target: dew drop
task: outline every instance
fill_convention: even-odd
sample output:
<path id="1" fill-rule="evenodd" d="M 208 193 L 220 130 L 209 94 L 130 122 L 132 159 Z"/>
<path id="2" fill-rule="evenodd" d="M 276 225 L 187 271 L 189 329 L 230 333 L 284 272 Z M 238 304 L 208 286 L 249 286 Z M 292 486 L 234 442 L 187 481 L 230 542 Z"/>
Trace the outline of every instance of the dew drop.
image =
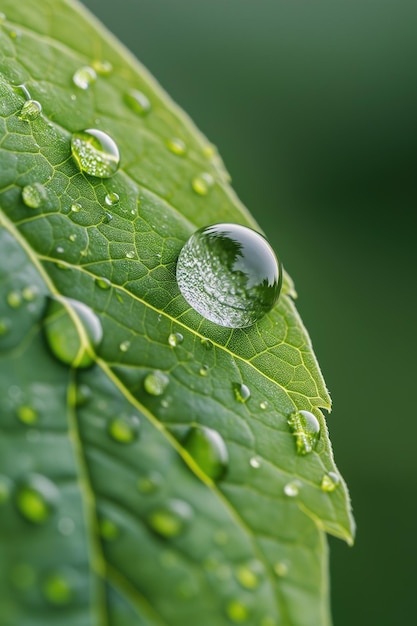
<path id="1" fill-rule="evenodd" d="M 204 172 L 193 178 L 191 185 L 194 192 L 201 196 L 204 196 L 208 194 L 211 188 L 214 184 L 214 179 L 211 174 Z"/>
<path id="2" fill-rule="evenodd" d="M 63 247 L 62 246 L 58 246 L 56 249 L 56 252 L 59 254 L 63 254 L 65 251 Z"/>
<path id="3" fill-rule="evenodd" d="M 154 493 L 159 489 L 163 482 L 163 478 L 159 473 L 155 472 L 150 472 L 148 475 L 140 477 L 137 482 L 137 487 L 139 492 L 144 495 L 148 495 Z"/>
<path id="4" fill-rule="evenodd" d="M 236 570 L 236 577 L 241 586 L 247 589 L 252 590 L 258 587 L 260 583 L 260 578 L 263 570 L 262 565 L 258 560 L 254 560 L 247 563 L 239 566 Z"/>
<path id="5" fill-rule="evenodd" d="M 255 456 L 253 458 L 252 456 L 249 462 L 250 466 L 255 469 L 259 469 L 261 466 L 261 461 L 259 457 Z"/>
<path id="6" fill-rule="evenodd" d="M 295 480 L 288 483 L 284 486 L 284 492 L 286 496 L 290 497 L 294 497 L 298 496 L 301 485 L 300 481 Z"/>
<path id="7" fill-rule="evenodd" d="M 284 561 L 280 561 L 275 564 L 273 569 L 274 569 L 275 574 L 279 577 L 285 577 L 288 573 L 289 568 L 288 564 Z"/>
<path id="8" fill-rule="evenodd" d="M 78 407 L 84 406 L 92 397 L 92 392 L 89 386 L 85 384 L 78 384 L 75 389 L 75 393 L 73 401 L 75 406 Z"/>
<path id="9" fill-rule="evenodd" d="M 100 519 L 99 526 L 100 534 L 102 538 L 108 541 L 112 541 L 116 539 L 119 535 L 119 530 L 114 522 L 107 518 Z"/>
<path id="10" fill-rule="evenodd" d="M 103 76 L 107 76 L 111 74 L 113 70 L 113 67 L 111 63 L 107 60 L 95 60 L 92 64 L 92 66 L 96 73 Z"/>
<path id="11" fill-rule="evenodd" d="M 321 483 L 321 489 L 326 492 L 333 492 L 338 486 L 340 482 L 340 476 L 334 472 L 330 472 L 323 475 Z"/>
<path id="12" fill-rule="evenodd" d="M 91 67 L 85 66 L 76 70 L 74 74 L 72 79 L 74 84 L 79 88 L 83 90 L 87 90 L 97 79 L 97 75 L 95 70 Z"/>
<path id="13" fill-rule="evenodd" d="M 132 251 L 127 251 L 125 255 L 127 259 L 133 259 L 137 256 L 136 255 L 135 251 L 131 250 Z"/>
<path id="14" fill-rule="evenodd" d="M 229 460 L 228 451 L 224 440 L 218 432 L 207 427 L 201 426 L 192 426 L 189 430 L 183 443 L 184 447 L 193 458 L 203 471 L 208 476 L 214 480 L 219 480 L 223 478 L 227 469 Z"/>
<path id="15" fill-rule="evenodd" d="M 19 421 L 27 425 L 35 424 L 38 420 L 38 415 L 35 409 L 29 405 L 22 405 L 17 408 L 17 414 Z"/>
<path id="16" fill-rule="evenodd" d="M 250 229 L 236 224 L 218 224 L 197 230 L 189 239 L 180 252 L 176 272 L 179 288 L 186 301 L 202 316 L 220 325 L 231 328 L 242 328 L 254 324 L 272 309 L 279 295 L 282 277 L 279 263 L 270 245 L 261 235 Z"/>
<path id="17" fill-rule="evenodd" d="M 165 390 L 169 383 L 169 379 L 167 375 L 157 369 L 147 375 L 144 380 L 144 387 L 146 392 L 151 395 L 155 396 L 159 396 L 163 394 Z"/>
<path id="18" fill-rule="evenodd" d="M 241 602 L 237 600 L 233 600 L 229 602 L 226 608 L 227 615 L 232 622 L 239 623 L 243 623 L 247 621 L 249 617 L 249 612 L 247 607 Z"/>
<path id="19" fill-rule="evenodd" d="M 138 90 L 129 90 L 125 95 L 125 102 L 133 112 L 139 115 L 143 116 L 150 112 L 151 104 L 149 100 L 145 94 Z"/>
<path id="20" fill-rule="evenodd" d="M 48 575 L 44 580 L 42 586 L 42 592 L 47 601 L 54 605 L 60 606 L 68 604 L 71 601 L 73 594 L 72 586 L 67 576 L 62 572 L 55 572 Z"/>
<path id="21" fill-rule="evenodd" d="M 119 200 L 120 199 L 118 194 L 115 192 L 111 192 L 105 195 L 105 203 L 109 206 L 114 206 L 118 204 Z"/>
<path id="22" fill-rule="evenodd" d="M 199 370 L 199 372 L 200 376 L 207 377 L 209 373 L 209 366 L 205 365 L 202 365 Z"/>
<path id="23" fill-rule="evenodd" d="M 120 416 L 109 421 L 108 432 L 111 438 L 119 443 L 125 444 L 129 444 L 138 439 L 140 427 L 140 419 L 136 416 Z"/>
<path id="24" fill-rule="evenodd" d="M 168 338 L 168 344 L 172 347 L 176 347 L 183 342 L 183 335 L 180 333 L 171 333 Z"/>
<path id="25" fill-rule="evenodd" d="M 77 213 L 81 211 L 82 207 L 80 203 L 73 203 L 71 206 L 71 211 L 75 213 Z"/>
<path id="26" fill-rule="evenodd" d="M 0 474 L 0 505 L 5 504 L 9 499 L 11 491 L 12 486 L 11 482 L 8 477 L 4 476 L 5 475 Z"/>
<path id="27" fill-rule="evenodd" d="M 45 319 L 44 330 L 47 343 L 51 351 L 57 359 L 66 364 L 78 368 L 85 368 L 90 366 L 94 363 L 95 357 L 94 351 L 100 345 L 103 334 L 101 323 L 98 317 L 87 305 L 73 299 L 53 297 L 49 299 Z"/>
<path id="28" fill-rule="evenodd" d="M 47 193 L 45 187 L 39 183 L 35 183 L 30 185 L 25 186 L 22 190 L 22 199 L 25 205 L 30 208 L 38 208 L 46 201 L 47 197 Z"/>
<path id="29" fill-rule="evenodd" d="M 0 318 L 0 336 L 7 334 L 8 331 L 10 327 L 10 322 L 8 319 L 4 318 Z"/>
<path id="30" fill-rule="evenodd" d="M 288 422 L 296 443 L 296 450 L 298 454 L 305 455 L 312 452 L 316 445 L 320 434 L 320 425 L 316 417 L 311 412 L 304 410 L 300 410 L 289 417 Z"/>
<path id="31" fill-rule="evenodd" d="M 32 121 L 39 117 L 42 111 L 42 105 L 37 101 L 32 99 L 28 99 L 23 105 L 19 115 L 19 119 L 26 121 Z"/>
<path id="32" fill-rule="evenodd" d="M 12 308 L 17 308 L 21 306 L 22 302 L 22 295 L 17 291 L 12 291 L 7 294 L 6 299 L 8 305 Z"/>
<path id="33" fill-rule="evenodd" d="M 111 283 L 109 279 L 104 277 L 96 277 L 94 281 L 95 283 L 100 289 L 105 290 L 109 290 L 111 287 Z"/>
<path id="34" fill-rule="evenodd" d="M 173 499 L 167 501 L 164 505 L 153 510 L 148 516 L 147 520 L 150 527 L 156 533 L 165 538 L 173 538 L 178 536 L 183 533 L 186 528 L 193 518 L 193 511 L 189 504 L 181 500 Z"/>
<path id="35" fill-rule="evenodd" d="M 73 133 L 71 140 L 71 148 L 73 157 L 79 168 L 88 174 L 100 178 L 109 178 L 117 172 L 120 162 L 120 157 L 118 147 L 112 138 L 102 131 L 95 129 L 88 129 L 84 131 Z"/>
<path id="36" fill-rule="evenodd" d="M 212 341 L 207 338 L 202 338 L 200 342 L 203 347 L 208 350 L 210 350 L 213 348 L 213 344 Z"/>
<path id="37" fill-rule="evenodd" d="M 259 406 L 262 410 L 266 410 L 268 407 L 268 402 L 266 401 L 262 401 Z"/>
<path id="38" fill-rule="evenodd" d="M 75 242 L 77 238 L 77 235 L 74 233 L 73 233 L 69 235 L 69 239 L 71 242 Z"/>
<path id="39" fill-rule="evenodd" d="M 35 300 L 37 294 L 37 290 L 35 286 L 27 286 L 23 288 L 22 293 L 23 299 L 28 302 L 31 302 Z"/>
<path id="40" fill-rule="evenodd" d="M 129 340 L 125 340 L 119 344 L 119 347 L 120 351 L 125 353 L 126 352 L 129 350 L 131 343 Z"/>
<path id="41" fill-rule="evenodd" d="M 182 139 L 178 138 L 172 138 L 166 142 L 166 144 L 169 150 L 173 153 L 179 156 L 182 156 L 186 154 L 186 145 L 184 141 Z"/>
<path id="42" fill-rule="evenodd" d="M 50 518 L 58 500 L 59 493 L 55 485 L 47 478 L 41 475 L 35 474 L 30 474 L 17 488 L 15 495 L 15 501 L 17 508 L 24 518 L 35 524 L 42 524 L 47 522 Z"/>
<path id="43" fill-rule="evenodd" d="M 246 403 L 247 401 L 251 396 L 251 394 L 249 388 L 244 384 L 237 383 L 233 384 L 233 389 L 235 397 L 236 400 L 241 403 Z"/>

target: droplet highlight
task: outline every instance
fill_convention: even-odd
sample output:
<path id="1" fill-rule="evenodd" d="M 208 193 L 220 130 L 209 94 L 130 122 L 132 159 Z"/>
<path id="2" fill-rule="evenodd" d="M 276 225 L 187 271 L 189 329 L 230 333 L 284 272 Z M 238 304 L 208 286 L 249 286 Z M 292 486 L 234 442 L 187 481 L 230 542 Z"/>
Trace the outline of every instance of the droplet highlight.
<path id="1" fill-rule="evenodd" d="M 120 157 L 118 147 L 112 138 L 107 134 L 102 131 L 95 129 L 88 129 L 77 133 L 73 133 L 71 140 L 71 148 L 73 157 L 79 168 L 87 174 L 100 178 L 110 178 L 117 172 L 120 162 Z"/>
<path id="2" fill-rule="evenodd" d="M 224 477 L 229 464 L 229 457 L 227 447 L 223 438 L 216 430 L 202 426 L 192 426 L 189 430 L 184 440 L 183 445 L 186 451 L 189 453 L 205 474 L 216 481 Z"/>
<path id="3" fill-rule="evenodd" d="M 317 445 L 320 433 L 320 425 L 316 417 L 310 412 L 305 410 L 301 410 L 294 413 L 289 417 L 288 422 L 296 443 L 296 450 L 298 454 L 305 455 L 311 453 Z"/>
<path id="4" fill-rule="evenodd" d="M 249 326 L 258 321 L 274 307 L 281 289 L 282 276 L 279 263 L 269 243 L 258 233 L 246 227 L 235 224 L 218 224 L 197 230 L 189 239 L 180 252 L 176 272 L 179 289 L 187 302 L 204 317 L 217 324 L 230 328 L 241 328 Z"/>

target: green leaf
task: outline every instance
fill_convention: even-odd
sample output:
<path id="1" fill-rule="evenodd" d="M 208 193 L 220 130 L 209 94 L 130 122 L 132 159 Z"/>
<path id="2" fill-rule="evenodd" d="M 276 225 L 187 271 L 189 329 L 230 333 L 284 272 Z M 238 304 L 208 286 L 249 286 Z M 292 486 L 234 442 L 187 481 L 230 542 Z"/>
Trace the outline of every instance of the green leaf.
<path id="1" fill-rule="evenodd" d="M 183 625 L 216 626 L 244 623 L 259 626 L 324 626 L 329 624 L 326 531 L 351 542 L 353 526 L 345 483 L 334 484 L 328 474 L 337 473 L 321 408 L 330 409 L 330 401 L 307 334 L 293 304 L 295 292 L 287 275 L 281 296 L 274 310 L 252 328 L 232 330 L 214 325 L 189 308 L 175 284 L 175 264 L 182 246 L 196 228 L 216 222 L 234 222 L 258 228 L 229 186 L 228 175 L 216 151 L 130 54 L 81 7 L 70 0 L 3 0 L 0 30 L 0 283 L 1 411 L 0 424 L 0 607 L 4 626 Z M 71 153 L 71 134 L 91 128 L 106 132 L 115 140 L 121 155 L 120 171 L 104 180 L 81 172 Z M 297 426 L 287 421 L 297 408 L 312 411 L 321 424 L 318 446 L 309 454 L 297 454 Z M 205 191 L 200 185 L 202 173 L 211 174 L 215 183 Z M 246 400 L 235 391 L 244 383 L 251 395 Z M 28 93 L 43 108 L 27 103 Z"/>

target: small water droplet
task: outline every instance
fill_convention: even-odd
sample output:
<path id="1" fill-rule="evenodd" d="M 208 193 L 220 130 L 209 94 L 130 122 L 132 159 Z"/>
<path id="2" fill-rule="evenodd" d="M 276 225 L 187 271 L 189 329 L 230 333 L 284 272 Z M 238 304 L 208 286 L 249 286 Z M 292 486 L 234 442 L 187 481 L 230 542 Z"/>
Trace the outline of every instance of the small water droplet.
<path id="1" fill-rule="evenodd" d="M 8 319 L 4 318 L 0 318 L 0 336 L 7 334 L 7 333 L 9 330 L 10 326 L 10 322 Z"/>
<path id="2" fill-rule="evenodd" d="M 288 423 L 296 441 L 296 450 L 298 454 L 305 455 L 312 452 L 316 445 L 320 434 L 320 425 L 316 417 L 310 412 L 305 410 L 301 410 L 291 415 L 288 420 Z"/>
<path id="3" fill-rule="evenodd" d="M 87 90 L 92 84 L 96 82 L 97 78 L 96 72 L 93 68 L 88 66 L 84 66 L 76 70 L 73 76 L 73 83 L 79 88 L 83 90 Z"/>
<path id="4" fill-rule="evenodd" d="M 94 281 L 97 286 L 101 289 L 103 290 L 107 290 L 111 288 L 111 283 L 109 279 L 104 277 L 96 277 Z"/>
<path id="5" fill-rule="evenodd" d="M 100 534 L 102 538 L 108 541 L 112 541 L 116 539 L 119 535 L 119 530 L 115 523 L 107 518 L 100 519 L 99 526 Z"/>
<path id="6" fill-rule="evenodd" d="M 73 401 L 74 406 L 79 407 L 83 406 L 90 400 L 92 396 L 92 392 L 89 386 L 85 384 L 80 384 L 75 387 Z"/>
<path id="7" fill-rule="evenodd" d="M 56 249 L 56 252 L 59 254 L 63 254 L 65 251 L 63 247 L 62 246 L 58 246 Z"/>
<path id="8" fill-rule="evenodd" d="M 73 133 L 71 140 L 72 155 L 79 168 L 88 174 L 100 178 L 109 178 L 117 172 L 120 162 L 120 157 L 118 147 L 112 138 L 102 131 L 95 129 L 88 129 L 77 133 Z"/>
<path id="9" fill-rule="evenodd" d="M 135 251 L 131 250 L 132 251 L 127 251 L 125 255 L 127 259 L 133 259 L 137 256 L 136 255 Z"/>
<path id="10" fill-rule="evenodd" d="M 152 530 L 164 538 L 173 538 L 181 535 L 193 518 L 193 511 L 189 504 L 181 500 L 172 499 L 167 501 L 164 505 L 153 510 L 148 516 L 147 521 Z"/>
<path id="11" fill-rule="evenodd" d="M 163 482 L 163 477 L 159 473 L 155 472 L 150 472 L 148 475 L 140 477 L 137 483 L 137 487 L 139 492 L 144 495 L 148 495 L 153 493 L 159 489 Z"/>
<path id="12" fill-rule="evenodd" d="M 285 577 L 288 573 L 289 568 L 288 564 L 284 561 L 278 561 L 274 566 L 274 570 L 275 574 L 279 577 Z"/>
<path id="13" fill-rule="evenodd" d="M 218 432 L 207 427 L 201 426 L 192 426 L 189 430 L 183 443 L 184 447 L 193 458 L 203 471 L 208 476 L 214 480 L 219 480 L 223 478 L 228 466 L 229 457 L 227 448 L 224 440 Z"/>
<path id="14" fill-rule="evenodd" d="M 140 427 L 140 419 L 136 416 L 120 416 L 109 421 L 108 431 L 111 438 L 120 443 L 129 444 L 138 439 Z"/>
<path id="15" fill-rule="evenodd" d="M 334 472 L 330 472 L 323 475 L 321 483 L 321 489 L 326 492 L 333 492 L 338 486 L 340 482 L 340 476 Z"/>
<path id="16" fill-rule="evenodd" d="M 211 174 L 204 172 L 193 178 L 191 185 L 194 192 L 201 196 L 207 195 L 211 188 L 214 184 L 214 179 Z"/>
<path id="17" fill-rule="evenodd" d="M 25 205 L 31 208 L 38 208 L 46 201 L 47 197 L 47 193 L 45 187 L 39 183 L 35 183 L 30 185 L 25 186 L 22 190 L 22 199 Z"/>
<path id="18" fill-rule="evenodd" d="M 12 308 L 17 308 L 21 306 L 22 302 L 22 295 L 17 291 L 12 291 L 7 294 L 6 299 L 8 305 Z"/>
<path id="19" fill-rule="evenodd" d="M 118 204 L 119 200 L 120 199 L 118 194 L 114 192 L 109 192 L 111 193 L 106 194 L 105 199 L 105 203 L 109 206 L 114 206 Z"/>
<path id="20" fill-rule="evenodd" d="M 105 213 L 104 217 L 103 215 L 102 223 L 105 224 L 106 224 L 110 223 L 113 218 L 113 216 L 109 213 Z"/>
<path id="21" fill-rule="evenodd" d="M 29 405 L 22 405 L 17 408 L 17 413 L 18 420 L 27 425 L 35 424 L 38 420 L 38 414 L 34 408 Z"/>
<path id="22" fill-rule="evenodd" d="M 202 365 L 199 370 L 199 372 L 200 376 L 207 377 L 209 373 L 209 366 L 205 365 Z"/>
<path id="23" fill-rule="evenodd" d="M 296 480 L 288 483 L 284 486 L 284 492 L 286 496 L 290 497 L 294 497 L 298 496 L 300 488 L 301 488 L 301 482 Z"/>
<path id="24" fill-rule="evenodd" d="M 107 60 L 95 60 L 92 64 L 92 66 L 96 73 L 103 76 L 107 76 L 111 74 L 113 70 L 113 67 L 111 63 Z"/>
<path id="25" fill-rule="evenodd" d="M 147 114 L 151 109 L 151 104 L 149 100 L 145 94 L 138 90 L 131 90 L 125 94 L 125 101 L 131 110 L 137 114 L 143 116 Z"/>
<path id="26" fill-rule="evenodd" d="M 0 505 L 5 504 L 9 499 L 12 487 L 12 484 L 9 478 L 1 474 L 0 475 Z"/>
<path id="27" fill-rule="evenodd" d="M 34 286 L 30 286 L 23 287 L 22 294 L 23 298 L 28 302 L 30 302 L 34 301 L 37 295 L 37 288 Z"/>
<path id="28" fill-rule="evenodd" d="M 172 347 L 176 347 L 183 342 L 183 335 L 180 333 L 171 333 L 168 338 L 168 344 Z"/>
<path id="29" fill-rule="evenodd" d="M 249 617 L 249 611 L 247 607 L 243 603 L 238 600 L 233 600 L 228 603 L 226 609 L 226 613 L 230 620 L 236 623 L 243 623 L 247 621 Z"/>
<path id="30" fill-rule="evenodd" d="M 155 396 L 159 396 L 163 394 L 165 390 L 169 383 L 169 377 L 165 374 L 159 370 L 155 370 L 147 375 L 144 380 L 144 387 L 147 392 L 151 395 Z"/>
<path id="31" fill-rule="evenodd" d="M 42 105 L 37 101 L 32 99 L 28 99 L 23 105 L 19 115 L 19 119 L 26 121 L 32 121 L 39 117 L 42 111 Z"/>
<path id="32" fill-rule="evenodd" d="M 169 150 L 173 153 L 179 156 L 182 156 L 186 154 L 186 145 L 184 141 L 182 139 L 178 138 L 172 138 L 166 142 L 166 144 Z"/>
<path id="33" fill-rule="evenodd" d="M 248 228 L 235 224 L 218 224 L 200 229 L 194 233 L 183 247 L 178 258 L 176 274 L 179 288 L 186 301 L 202 316 L 222 326 L 233 328 L 241 328 L 249 326 L 258 321 L 273 308 L 278 298 L 281 286 L 282 275 L 279 263 L 272 249 L 262 235 Z"/>
<path id="34" fill-rule="evenodd" d="M 251 394 L 249 388 L 244 384 L 236 383 L 234 384 L 233 385 L 233 389 L 235 397 L 236 400 L 241 403 L 245 403 L 251 396 Z"/>
<path id="35" fill-rule="evenodd" d="M 14 40 L 19 39 L 21 36 L 21 32 L 13 29 L 8 31 L 9 37 Z"/>
<path id="36" fill-rule="evenodd" d="M 73 533 L 75 528 L 75 524 L 73 520 L 69 517 L 62 517 L 58 522 L 58 529 L 60 533 L 64 536 L 69 536 Z"/>
<path id="37" fill-rule="evenodd" d="M 129 340 L 124 340 L 126 341 L 121 342 L 119 346 L 120 351 L 125 352 L 126 352 L 129 350 L 131 343 Z"/>
<path id="38" fill-rule="evenodd" d="M 258 560 L 253 560 L 249 562 L 241 565 L 236 569 L 236 577 L 241 586 L 247 589 L 252 590 L 258 587 L 260 583 L 261 577 L 263 570 L 262 565 Z"/>
<path id="39" fill-rule="evenodd" d="M 35 524 L 42 524 L 47 522 L 50 518 L 55 507 L 59 497 L 59 493 L 55 485 L 47 477 L 37 474 L 31 474 L 17 487 L 15 495 L 15 501 L 17 508 L 24 518 Z"/>
<path id="40" fill-rule="evenodd" d="M 202 338 L 200 342 L 203 347 L 208 350 L 210 350 L 213 348 L 213 344 L 212 341 L 207 338 Z"/>
<path id="41" fill-rule="evenodd" d="M 71 206 L 71 211 L 75 213 L 77 213 L 81 211 L 82 207 L 80 203 L 73 203 Z"/>
<path id="42" fill-rule="evenodd" d="M 0 25 L 2 25 L 6 20 L 7 19 L 5 14 L 2 12 L 0 12 Z"/>
<path id="43" fill-rule="evenodd" d="M 266 401 L 262 401 L 259 406 L 262 410 L 266 410 L 268 406 L 268 402 Z"/>
<path id="44" fill-rule="evenodd" d="M 47 601 L 54 605 L 58 605 L 59 606 L 68 604 L 71 600 L 73 595 L 73 590 L 69 578 L 62 572 L 53 572 L 44 579 L 42 586 L 42 592 Z"/>
<path id="45" fill-rule="evenodd" d="M 253 457 L 252 456 L 249 462 L 250 466 L 255 469 L 259 469 L 261 466 L 261 461 L 260 457 L 256 456 Z"/>
<path id="46" fill-rule="evenodd" d="M 208 159 L 212 159 L 215 155 L 216 153 L 216 147 L 212 144 L 208 144 L 203 148 L 202 152 L 204 156 Z"/>
<path id="47" fill-rule="evenodd" d="M 70 298 L 49 298 L 45 319 L 44 330 L 47 343 L 51 351 L 57 359 L 66 364 L 78 368 L 85 368 L 90 366 L 94 363 L 95 357 L 94 351 L 100 345 L 103 334 L 101 323 L 96 314 L 85 304 Z"/>
<path id="48" fill-rule="evenodd" d="M 69 239 L 71 242 L 75 242 L 77 238 L 77 235 L 74 233 L 73 233 L 69 235 Z"/>

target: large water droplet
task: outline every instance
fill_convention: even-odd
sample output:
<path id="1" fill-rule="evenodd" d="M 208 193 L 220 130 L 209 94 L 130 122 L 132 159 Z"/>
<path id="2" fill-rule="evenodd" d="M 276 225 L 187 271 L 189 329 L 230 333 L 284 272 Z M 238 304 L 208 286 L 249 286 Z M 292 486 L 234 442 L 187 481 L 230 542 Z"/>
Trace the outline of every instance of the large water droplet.
<path id="1" fill-rule="evenodd" d="M 72 585 L 67 575 L 63 572 L 53 572 L 46 577 L 43 582 L 42 587 L 43 594 L 47 601 L 55 605 L 66 605 L 71 601 L 73 594 Z"/>
<path id="2" fill-rule="evenodd" d="M 159 396 L 163 394 L 165 390 L 169 383 L 169 379 L 167 375 L 157 369 L 147 375 L 144 380 L 144 387 L 147 392 L 151 395 L 155 396 Z"/>
<path id="3" fill-rule="evenodd" d="M 206 474 L 214 480 L 220 480 L 224 475 L 228 465 L 228 451 L 225 443 L 220 434 L 216 431 L 207 427 L 199 426 L 194 426 L 189 429 L 183 444 L 187 451 Z"/>
<path id="4" fill-rule="evenodd" d="M 192 519 L 193 515 L 193 511 L 189 504 L 181 500 L 171 499 L 162 506 L 153 510 L 148 516 L 148 523 L 152 530 L 163 537 L 168 538 L 173 538 L 179 536 L 185 529 Z"/>
<path id="5" fill-rule="evenodd" d="M 42 105 L 37 101 L 32 99 L 28 99 L 23 105 L 20 113 L 18 118 L 24 121 L 30 121 L 34 120 L 39 117 L 42 111 Z"/>
<path id="6" fill-rule="evenodd" d="M 90 175 L 100 178 L 108 178 L 112 176 L 117 172 L 120 162 L 120 157 L 118 147 L 112 138 L 102 131 L 95 129 L 89 129 L 72 134 L 71 144 L 72 154 L 76 162 L 80 169 Z"/>
<path id="7" fill-rule="evenodd" d="M 320 425 L 316 417 L 310 412 L 305 410 L 301 410 L 291 415 L 288 420 L 289 425 L 295 438 L 297 453 L 305 455 L 311 452 L 316 447 L 320 432 Z"/>
<path id="8" fill-rule="evenodd" d="M 233 389 L 236 400 L 241 403 L 245 403 L 249 399 L 251 395 L 250 390 L 245 384 L 235 383 L 237 384 L 233 384 Z"/>
<path id="9" fill-rule="evenodd" d="M 180 291 L 189 304 L 204 317 L 222 326 L 233 328 L 250 327 L 272 309 L 279 295 L 282 277 L 280 266 L 270 245 L 261 235 L 250 229 L 236 224 L 218 224 L 200 229 L 193 234 L 181 250 L 177 265 L 177 278 Z"/>
<path id="10" fill-rule="evenodd" d="M 68 365 L 78 368 L 86 368 L 93 364 L 95 357 L 94 351 L 100 344 L 103 333 L 100 321 L 94 312 L 85 304 L 68 298 L 50 298 L 46 313 L 44 331 L 49 348 L 56 358 Z"/>
<path id="11" fill-rule="evenodd" d="M 337 488 L 340 483 L 340 476 L 334 472 L 330 472 L 323 475 L 321 483 L 321 489 L 326 492 L 333 492 Z"/>
<path id="12" fill-rule="evenodd" d="M 18 509 L 25 519 L 35 524 L 43 524 L 49 520 L 56 505 L 59 495 L 57 488 L 49 479 L 41 475 L 35 474 L 30 474 L 17 488 L 15 495 L 15 502 Z"/>
<path id="13" fill-rule="evenodd" d="M 95 70 L 91 67 L 85 66 L 76 70 L 73 76 L 73 83 L 79 88 L 83 90 L 87 90 L 97 79 L 97 75 Z"/>
<path id="14" fill-rule="evenodd" d="M 25 404 L 18 407 L 16 413 L 19 420 L 23 423 L 27 425 L 31 425 L 37 422 L 38 418 L 38 414 L 36 410 L 31 406 Z"/>
<path id="15" fill-rule="evenodd" d="M 108 429 L 109 435 L 116 441 L 120 443 L 127 444 L 131 443 L 137 439 L 139 435 L 140 421 L 137 416 L 120 416 L 109 421 Z"/>
<path id="16" fill-rule="evenodd" d="M 149 100 L 145 94 L 138 90 L 131 90 L 125 94 L 125 101 L 131 110 L 137 114 L 143 116 L 149 112 L 151 108 L 151 104 Z"/>
<path id="17" fill-rule="evenodd" d="M 168 344 L 172 347 L 176 347 L 183 342 L 183 335 L 180 333 L 171 333 L 168 337 Z"/>
<path id="18" fill-rule="evenodd" d="M 211 188 L 214 184 L 214 180 L 211 174 L 205 172 L 193 178 L 191 185 L 193 189 L 198 195 L 203 196 L 207 195 Z"/>
<path id="19" fill-rule="evenodd" d="M 186 145 L 184 141 L 182 139 L 178 138 L 172 138 L 166 142 L 166 144 L 169 150 L 173 153 L 179 156 L 181 156 L 185 155 L 186 151 Z"/>
<path id="20" fill-rule="evenodd" d="M 47 198 L 46 188 L 41 183 L 33 183 L 35 184 L 25 186 L 22 190 L 22 199 L 25 205 L 31 208 L 39 208 L 43 202 L 45 202 Z"/>
<path id="21" fill-rule="evenodd" d="M 226 608 L 226 612 L 231 621 L 238 623 L 243 623 L 247 621 L 249 617 L 249 611 L 247 607 L 241 601 L 237 600 L 233 600 L 229 602 Z"/>

